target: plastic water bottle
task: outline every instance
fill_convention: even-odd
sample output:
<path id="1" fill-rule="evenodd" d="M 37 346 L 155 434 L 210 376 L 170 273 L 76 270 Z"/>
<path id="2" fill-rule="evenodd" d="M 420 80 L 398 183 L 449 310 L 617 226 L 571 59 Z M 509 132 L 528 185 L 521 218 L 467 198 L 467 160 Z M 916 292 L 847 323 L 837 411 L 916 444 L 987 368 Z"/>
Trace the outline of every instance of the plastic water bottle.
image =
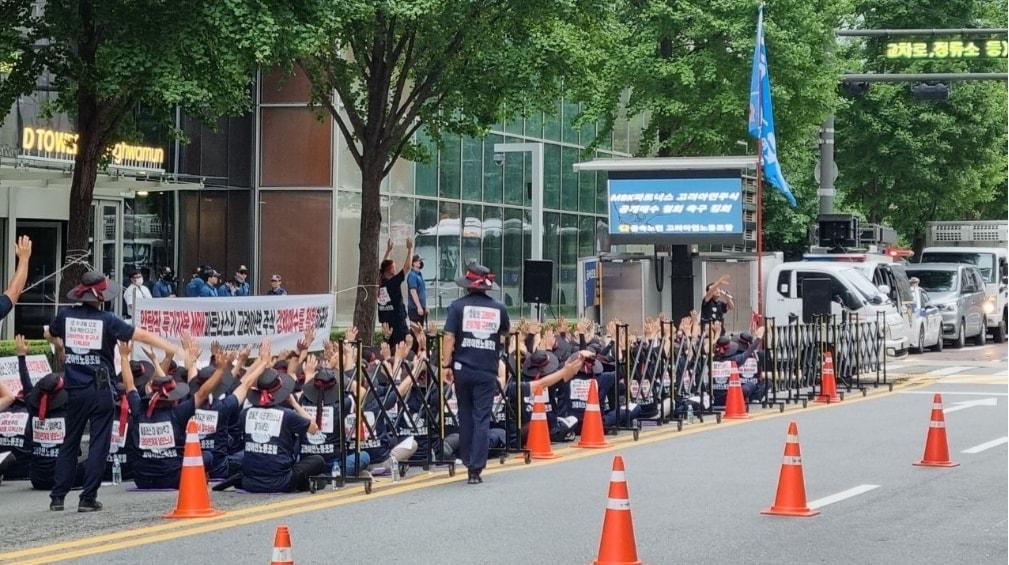
<path id="1" fill-rule="evenodd" d="M 693 402 L 688 399 L 687 404 L 687 419 L 689 424 L 692 424 L 694 421 Z"/>
<path id="2" fill-rule="evenodd" d="M 391 474 L 393 482 L 399 482 L 399 462 L 395 456 L 390 455 L 390 464 Z"/>
<path id="3" fill-rule="evenodd" d="M 334 460 L 331 471 L 331 475 L 332 479 L 331 484 L 331 490 L 336 490 L 337 488 L 338 479 L 341 477 L 341 469 L 339 460 Z"/>
<path id="4" fill-rule="evenodd" d="M 112 485 L 119 485 L 122 481 L 122 472 L 121 463 L 120 459 L 118 455 L 113 455 L 112 474 Z"/>

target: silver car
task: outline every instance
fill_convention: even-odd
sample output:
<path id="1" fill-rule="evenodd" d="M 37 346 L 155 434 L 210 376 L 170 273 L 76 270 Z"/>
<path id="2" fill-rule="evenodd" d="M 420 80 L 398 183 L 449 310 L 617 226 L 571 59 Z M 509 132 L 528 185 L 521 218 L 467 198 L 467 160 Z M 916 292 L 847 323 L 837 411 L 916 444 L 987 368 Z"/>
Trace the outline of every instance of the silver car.
<path id="1" fill-rule="evenodd" d="M 919 279 L 919 285 L 928 292 L 931 298 L 931 305 L 936 306 L 942 314 L 942 334 L 945 339 L 951 340 L 954 348 L 964 347 L 967 338 L 974 337 L 976 345 L 984 345 L 986 340 L 986 317 L 984 306 L 986 298 L 984 281 L 976 267 L 972 265 L 955 263 L 929 263 L 908 265 L 906 269 L 908 277 L 915 277 Z"/>

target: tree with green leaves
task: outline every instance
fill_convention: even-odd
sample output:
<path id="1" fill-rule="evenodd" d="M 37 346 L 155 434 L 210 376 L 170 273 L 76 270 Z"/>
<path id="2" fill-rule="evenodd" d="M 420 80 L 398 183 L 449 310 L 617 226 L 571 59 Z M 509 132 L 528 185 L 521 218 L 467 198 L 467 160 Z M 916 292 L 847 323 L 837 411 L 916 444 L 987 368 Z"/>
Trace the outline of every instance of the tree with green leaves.
<path id="1" fill-rule="evenodd" d="M 278 52 L 290 67 L 296 64 L 311 80 L 314 103 L 326 109 L 337 125 L 362 176 L 358 279 L 359 287 L 353 321 L 358 328 L 373 328 L 376 302 L 375 283 L 379 275 L 380 185 L 400 157 L 415 160 L 429 158 L 414 141 L 414 134 L 421 126 L 438 141 L 445 132 L 479 136 L 502 117 L 502 108 L 516 109 L 545 106 L 561 97 L 563 80 L 577 81 L 583 68 L 605 54 L 595 46 L 608 4 L 599 0 L 528 0 L 521 2 L 442 0 L 305 0 L 275 3 L 275 17 L 285 31 L 278 39 Z"/>
<path id="2" fill-rule="evenodd" d="M 853 97 L 837 115 L 837 160 L 840 171 L 838 186 L 844 204 L 863 214 L 871 222 L 886 222 L 894 227 L 918 253 L 924 245 L 926 221 L 939 220 L 1006 219 L 1007 167 L 1006 82 L 988 82 L 952 82 L 948 101 L 928 101 L 914 98 L 910 83 L 873 83 L 865 96 Z M 989 0 L 961 0 L 936 4 L 922 0 L 862 0 L 857 7 L 863 29 L 907 28 L 955 28 L 1004 27 L 1006 2 Z M 853 43 L 846 48 L 849 59 L 863 62 L 863 71 L 898 73 L 975 72 L 1006 72 L 1006 59 L 892 61 L 885 58 L 885 39 L 869 39 Z M 975 38 L 980 45 L 989 38 Z"/>
<path id="3" fill-rule="evenodd" d="M 235 0 L 208 2 L 200 0 L 47 0 L 36 14 L 34 0 L 7 0 L 0 3 L 0 18 L 4 23 L 0 36 L 0 53 L 8 54 L 7 76 L 0 77 L 0 107 L 9 108 L 18 97 L 32 92 L 43 75 L 57 94 L 51 112 L 68 114 L 76 122 L 78 134 L 70 195 L 67 250 L 87 250 L 90 226 L 88 220 L 96 177 L 112 146 L 128 134 L 132 118 L 139 108 L 168 128 L 176 107 L 182 107 L 188 115 L 212 124 L 221 116 L 243 113 L 250 106 L 249 87 L 256 63 L 268 53 L 257 47 L 256 37 L 267 32 L 270 20 L 251 3 Z M 83 266 L 68 267 L 62 290 L 74 285 Z"/>
<path id="4" fill-rule="evenodd" d="M 619 4 L 618 26 L 609 42 L 614 46 L 606 66 L 589 86 L 596 91 L 583 93 L 592 101 L 585 116 L 600 120 L 606 126 L 600 130 L 605 135 L 621 111 L 629 115 L 645 113 L 650 117 L 640 151 L 641 155 L 680 156 L 755 154 L 756 144 L 747 134 L 749 84 L 753 49 L 756 37 L 757 5 L 751 0 L 724 0 L 717 2 L 650 0 L 629 0 Z M 838 103 L 836 88 L 841 65 L 831 54 L 834 32 L 851 10 L 849 2 L 828 0 L 787 0 L 769 4 L 765 9 L 765 31 L 774 100 L 779 160 L 800 206 L 792 210 L 772 187 L 765 190 L 765 242 L 768 249 L 800 248 L 805 245 L 808 227 L 817 213 L 816 187 L 812 174 L 817 154 L 817 133 L 819 125 Z"/>

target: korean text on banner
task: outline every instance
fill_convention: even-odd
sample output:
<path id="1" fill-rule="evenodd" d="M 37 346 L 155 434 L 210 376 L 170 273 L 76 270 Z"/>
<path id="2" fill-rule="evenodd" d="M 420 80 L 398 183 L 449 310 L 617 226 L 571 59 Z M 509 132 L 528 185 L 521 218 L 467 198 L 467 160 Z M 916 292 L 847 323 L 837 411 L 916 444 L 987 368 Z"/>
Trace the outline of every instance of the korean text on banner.
<path id="1" fill-rule="evenodd" d="M 18 371 L 18 358 L 14 356 L 0 358 L 0 382 L 10 391 L 12 395 L 17 395 L 22 389 L 21 383 Z M 31 382 L 34 385 L 46 375 L 52 372 L 48 359 L 45 355 L 27 355 L 26 360 L 28 368 Z"/>
<path id="2" fill-rule="evenodd" d="M 203 351 L 201 361 L 205 362 L 209 356 L 210 342 L 217 341 L 227 349 L 238 349 L 247 345 L 251 347 L 253 356 L 258 356 L 258 345 L 265 336 L 271 336 L 273 351 L 294 349 L 306 330 L 316 328 L 316 336 L 309 349 L 318 350 L 322 348 L 332 326 L 334 305 L 333 296 L 328 294 L 312 295 L 262 296 L 209 298 L 140 298 L 137 302 L 135 320 L 137 327 L 157 334 L 176 344 L 181 343 L 181 335 L 186 331 L 199 343 Z"/>

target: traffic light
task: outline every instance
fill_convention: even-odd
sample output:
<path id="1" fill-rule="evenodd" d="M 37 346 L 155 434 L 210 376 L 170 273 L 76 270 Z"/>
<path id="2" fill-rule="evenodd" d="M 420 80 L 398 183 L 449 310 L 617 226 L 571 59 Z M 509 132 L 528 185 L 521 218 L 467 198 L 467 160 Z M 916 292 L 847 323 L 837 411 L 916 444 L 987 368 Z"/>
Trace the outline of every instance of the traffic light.
<path id="1" fill-rule="evenodd" d="M 911 86 L 911 92 L 914 97 L 922 100 L 933 101 L 945 101 L 949 99 L 950 93 L 950 85 L 943 83 L 930 84 L 926 83 L 922 83 Z"/>
<path id="2" fill-rule="evenodd" d="M 864 81 L 844 81 L 842 84 L 844 94 L 854 97 L 864 96 L 870 91 L 871 83 Z"/>

